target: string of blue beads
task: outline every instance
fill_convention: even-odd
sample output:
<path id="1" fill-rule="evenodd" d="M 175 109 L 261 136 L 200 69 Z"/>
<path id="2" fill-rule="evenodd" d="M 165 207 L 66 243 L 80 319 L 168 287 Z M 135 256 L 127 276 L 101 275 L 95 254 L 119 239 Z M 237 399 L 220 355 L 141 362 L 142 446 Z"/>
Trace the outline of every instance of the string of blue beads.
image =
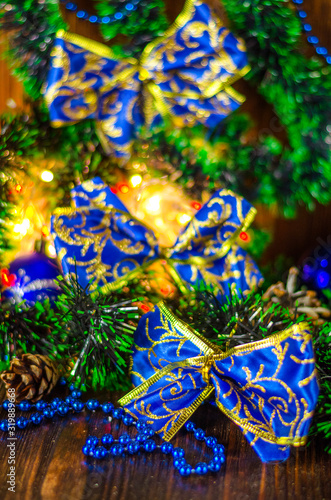
<path id="1" fill-rule="evenodd" d="M 60 0 L 67 10 L 72 12 L 76 12 L 76 18 L 86 20 L 93 24 L 109 24 L 117 22 L 125 22 L 126 18 L 128 18 L 134 10 L 136 10 L 140 0 L 131 0 L 127 2 L 123 1 L 123 7 L 119 10 L 112 16 L 108 16 L 100 17 L 94 14 L 90 15 L 87 11 L 83 10 L 78 10 L 77 4 L 71 1 L 67 0 Z"/>
<path id="2" fill-rule="evenodd" d="M 312 26 L 307 21 L 307 12 L 303 10 L 300 6 L 302 6 L 305 0 L 291 0 L 295 6 L 297 10 L 297 14 L 301 21 L 302 28 L 304 32 L 307 36 L 308 43 L 314 46 L 316 52 L 319 56 L 323 56 L 328 64 L 331 64 L 331 56 L 328 51 L 326 47 L 321 46 L 319 43 L 319 38 L 312 34 Z"/>
<path id="3" fill-rule="evenodd" d="M 135 426 L 138 433 L 134 436 L 124 433 L 116 440 L 112 434 L 105 434 L 99 439 L 94 436 L 88 436 L 82 450 L 84 455 L 98 459 L 104 459 L 109 456 L 114 457 L 121 456 L 126 453 L 133 455 L 143 451 L 150 453 L 158 451 L 166 455 L 172 455 L 174 468 L 183 476 L 190 476 L 191 474 L 204 475 L 209 471 L 217 473 L 225 462 L 224 446 L 217 443 L 217 438 L 210 436 L 206 436 L 204 431 L 196 427 L 193 422 L 186 422 L 185 427 L 188 432 L 193 433 L 196 441 L 204 441 L 206 445 L 213 453 L 212 459 L 208 462 L 200 462 L 194 467 L 186 462 L 184 448 L 174 447 L 171 443 L 163 441 L 159 446 L 154 440 L 155 433 L 151 426 L 140 420 L 136 420 L 121 408 L 115 408 L 111 402 L 101 403 L 96 399 L 90 399 L 85 403 L 80 400 L 81 392 L 73 387 L 70 387 L 71 394 L 63 400 L 57 397 L 47 404 L 43 399 L 33 404 L 28 401 L 22 401 L 16 405 L 17 409 L 23 412 L 37 410 L 28 417 L 21 416 L 16 419 L 15 424 L 19 429 L 24 429 L 30 425 L 40 425 L 44 419 L 51 419 L 57 415 L 64 417 L 70 413 L 78 413 L 86 409 L 92 411 L 101 410 L 109 417 L 121 420 L 126 427 Z M 0 420 L 0 431 L 8 432 L 8 420 Z M 5 400 L 0 406 L 6 411 L 9 407 L 9 401 Z"/>
<path id="4" fill-rule="evenodd" d="M 212 449 L 213 457 L 208 463 L 204 462 L 199 462 L 194 468 L 186 462 L 184 449 L 179 447 L 174 447 L 170 442 L 163 442 L 159 445 L 152 439 L 156 434 L 149 425 L 140 420 L 135 421 L 131 416 L 124 413 L 122 409 L 113 409 L 111 413 L 113 418 L 121 419 L 126 426 L 136 426 L 138 433 L 133 437 L 126 433 L 122 434 L 118 439 L 115 439 L 112 434 L 105 434 L 99 439 L 94 436 L 88 436 L 82 450 L 84 455 L 99 459 L 104 459 L 109 456 L 112 457 L 121 456 L 127 453 L 132 456 L 142 450 L 151 453 L 158 450 L 165 455 L 172 455 L 173 459 L 173 464 L 182 476 L 188 476 L 192 474 L 205 475 L 209 471 L 216 472 L 220 470 L 225 461 L 224 446 L 217 443 L 216 437 L 206 436 L 202 429 L 196 428 L 193 422 L 186 422 L 185 427 L 188 432 L 193 432 L 195 437 L 199 441 L 205 441 L 207 447 Z"/>

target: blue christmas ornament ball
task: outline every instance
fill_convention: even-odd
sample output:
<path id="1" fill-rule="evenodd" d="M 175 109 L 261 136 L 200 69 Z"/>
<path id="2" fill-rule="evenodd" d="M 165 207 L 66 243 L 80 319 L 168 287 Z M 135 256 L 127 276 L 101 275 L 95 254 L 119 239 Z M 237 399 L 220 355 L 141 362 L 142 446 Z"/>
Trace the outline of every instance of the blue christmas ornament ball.
<path id="1" fill-rule="evenodd" d="M 301 276 L 301 283 L 307 286 L 308 289 L 316 291 L 320 297 L 325 297 L 326 292 L 331 290 L 331 247 L 321 240 L 321 244 L 313 251 L 309 257 L 305 258 L 302 264 L 300 278 Z"/>
<path id="2" fill-rule="evenodd" d="M 29 307 L 34 306 L 37 301 L 42 302 L 49 298 L 51 305 L 55 301 L 61 290 L 55 282 L 55 280 L 61 273 L 57 265 L 55 260 L 49 258 L 41 253 L 36 252 L 29 255 L 15 259 L 9 266 L 9 273 L 14 276 L 14 284 L 4 289 L 2 296 L 5 302 L 7 302 L 11 305 L 19 304 L 25 301 L 24 306 Z"/>

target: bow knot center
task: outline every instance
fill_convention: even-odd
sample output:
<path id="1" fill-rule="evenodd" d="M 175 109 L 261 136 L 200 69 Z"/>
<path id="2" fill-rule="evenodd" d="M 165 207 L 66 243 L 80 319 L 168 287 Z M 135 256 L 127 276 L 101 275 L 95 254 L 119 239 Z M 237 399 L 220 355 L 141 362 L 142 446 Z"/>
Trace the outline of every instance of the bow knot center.
<path id="1" fill-rule="evenodd" d="M 209 356 L 202 367 L 201 371 L 203 380 L 206 384 L 207 385 L 209 385 L 210 381 L 210 371 L 213 364 L 213 358 Z"/>

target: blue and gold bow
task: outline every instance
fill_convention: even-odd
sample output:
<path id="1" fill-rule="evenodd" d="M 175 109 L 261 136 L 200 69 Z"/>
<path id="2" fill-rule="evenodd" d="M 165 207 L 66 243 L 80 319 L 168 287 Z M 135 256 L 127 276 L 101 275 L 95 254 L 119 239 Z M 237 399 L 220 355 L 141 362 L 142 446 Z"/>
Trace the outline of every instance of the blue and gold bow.
<path id="1" fill-rule="evenodd" d="M 309 426 L 318 397 L 318 389 L 311 336 L 306 323 L 301 323 L 257 342 L 239 346 L 223 352 L 177 318 L 161 303 L 153 311 L 142 316 L 135 334 L 135 346 L 133 354 L 132 381 L 137 387 L 119 401 L 131 415 L 148 423 L 166 440 L 170 440 L 204 400 L 213 394 L 219 409 L 238 425 L 262 461 L 283 460 L 289 456 L 289 445 L 299 446 L 306 442 Z"/>
<path id="2" fill-rule="evenodd" d="M 135 58 L 119 59 L 109 47 L 77 35 L 64 32 L 58 32 L 52 54 L 45 96 L 53 126 L 63 126 L 89 118 L 96 120 L 105 150 L 119 156 L 127 156 L 138 128 L 145 124 L 149 127 L 160 122 L 162 117 L 171 116 L 176 126 L 192 125 L 202 123 L 212 128 L 243 102 L 244 98 L 230 87 L 233 82 L 249 71 L 245 49 L 242 42 L 234 37 L 223 25 L 207 5 L 199 1 L 187 0 L 183 12 L 165 34 L 146 46 L 139 60 Z"/>
<path id="3" fill-rule="evenodd" d="M 173 248 L 159 248 L 155 233 L 141 222 L 132 217 L 120 200 L 99 178 L 82 183 L 72 191 L 75 208 L 57 209 L 52 218 L 52 228 L 57 254 L 62 263 L 63 271 L 65 275 L 77 272 L 79 282 L 84 287 L 91 281 L 91 292 L 99 287 L 102 291 L 109 292 L 127 285 L 131 279 L 141 274 L 144 269 L 160 258 L 167 263 L 172 275 L 183 291 L 200 283 L 210 284 L 216 289 L 220 300 L 229 294 L 229 288 L 234 289 L 240 294 L 260 284 L 262 277 L 253 260 L 235 242 L 240 232 L 245 230 L 255 216 L 255 209 L 244 199 L 227 190 L 218 191 L 210 199 L 196 214 L 180 234 Z"/>

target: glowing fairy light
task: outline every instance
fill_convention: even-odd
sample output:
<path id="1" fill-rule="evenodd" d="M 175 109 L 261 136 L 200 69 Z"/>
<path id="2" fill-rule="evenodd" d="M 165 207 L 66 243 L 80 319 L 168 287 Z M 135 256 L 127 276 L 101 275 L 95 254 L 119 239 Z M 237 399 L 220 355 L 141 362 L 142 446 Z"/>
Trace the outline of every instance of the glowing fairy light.
<path id="1" fill-rule="evenodd" d="M 54 176 L 52 172 L 48 170 L 44 170 L 41 174 L 41 180 L 48 183 L 49 182 L 51 182 L 53 180 Z"/>
<path id="2" fill-rule="evenodd" d="M 8 269 L 2 269 L 0 274 L 1 278 L 0 280 L 3 286 L 6 287 L 11 287 L 15 285 L 16 279 L 16 275 L 14 274 L 10 274 L 10 273 Z"/>
<path id="3" fill-rule="evenodd" d="M 26 210 L 25 214 L 25 218 L 30 219 L 34 217 L 35 213 L 35 212 L 34 208 L 30 205 Z"/>
<path id="4" fill-rule="evenodd" d="M 137 187 L 141 184 L 142 180 L 142 179 L 141 175 L 137 174 L 136 174 L 132 176 L 130 180 L 130 183 L 133 188 Z"/>
<path id="5" fill-rule="evenodd" d="M 22 227 L 27 230 L 30 228 L 31 222 L 30 224 L 30 219 L 26 218 L 24 220 L 23 218 Z"/>
<path id="6" fill-rule="evenodd" d="M 25 236 L 27 233 L 30 227 L 30 220 L 28 219 L 24 219 L 22 222 L 22 223 L 15 224 L 14 229 L 13 227 L 13 232 L 22 236 Z"/>
<path id="7" fill-rule="evenodd" d="M 180 224 L 184 225 L 188 223 L 191 219 L 191 217 L 187 214 L 180 214 L 177 216 L 177 220 Z"/>
<path id="8" fill-rule="evenodd" d="M 119 189 L 121 193 L 125 194 L 129 192 L 129 188 L 127 184 L 123 184 L 119 186 Z"/>
<path id="9" fill-rule="evenodd" d="M 167 284 L 163 285 L 160 289 L 160 290 L 163 295 L 163 296 L 167 296 L 170 295 L 173 290 L 172 286 L 170 284 Z"/>
<path id="10" fill-rule="evenodd" d="M 200 210 L 202 206 L 201 203 L 194 201 L 191 204 L 191 205 L 194 209 L 198 211 L 199 210 Z"/>
<path id="11" fill-rule="evenodd" d="M 156 214 L 160 212 L 160 203 L 161 199 L 160 195 L 155 195 L 145 201 L 145 208 L 146 212 L 153 214 Z"/>
<path id="12" fill-rule="evenodd" d="M 164 223 L 163 219 L 161 217 L 157 217 L 156 219 L 155 217 L 155 225 L 159 228 L 163 228 L 165 224 Z"/>
<path id="13" fill-rule="evenodd" d="M 43 225 L 41 229 L 42 235 L 45 237 L 49 236 L 50 232 L 50 231 L 48 227 L 49 226 Z"/>
<path id="14" fill-rule="evenodd" d="M 48 256 L 54 258 L 52 257 L 56 257 L 56 252 L 55 248 L 53 244 L 49 243 L 46 247 L 46 252 Z"/>
<path id="15" fill-rule="evenodd" d="M 250 242 L 251 239 L 249 235 L 246 231 L 242 231 L 244 232 L 241 232 L 239 236 L 242 241 L 246 243 Z"/>

